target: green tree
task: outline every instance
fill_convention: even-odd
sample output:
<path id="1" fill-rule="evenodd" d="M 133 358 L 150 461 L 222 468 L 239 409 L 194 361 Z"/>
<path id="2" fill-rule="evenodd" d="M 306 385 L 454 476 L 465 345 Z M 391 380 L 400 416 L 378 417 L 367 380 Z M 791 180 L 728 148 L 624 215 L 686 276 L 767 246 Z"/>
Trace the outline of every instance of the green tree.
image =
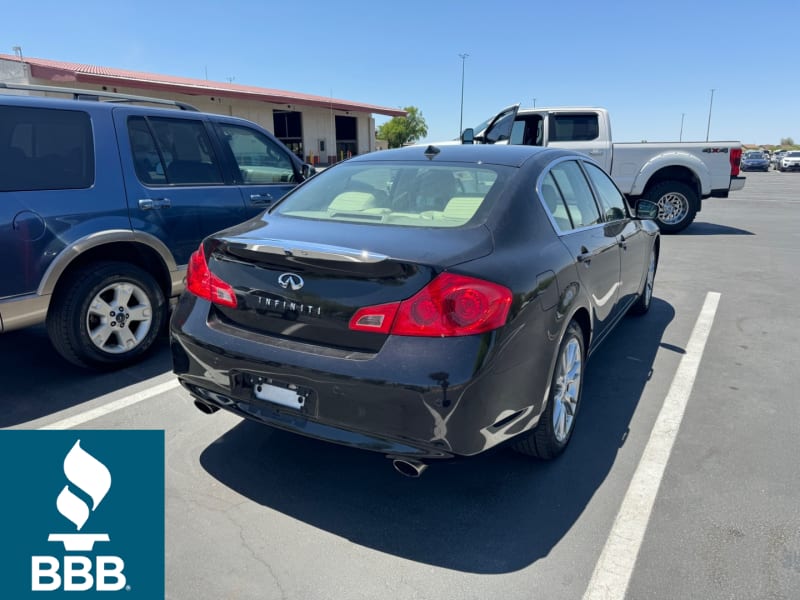
<path id="1" fill-rule="evenodd" d="M 420 110 L 412 105 L 404 108 L 407 113 L 407 117 L 395 117 L 383 124 L 378 128 L 377 137 L 388 142 L 389 148 L 397 148 L 409 143 L 413 143 L 427 135 L 427 126 L 424 118 Z"/>
<path id="2" fill-rule="evenodd" d="M 785 137 L 787 138 L 781 138 L 781 146 L 793 146 L 794 142 L 793 138 L 789 137 Z"/>

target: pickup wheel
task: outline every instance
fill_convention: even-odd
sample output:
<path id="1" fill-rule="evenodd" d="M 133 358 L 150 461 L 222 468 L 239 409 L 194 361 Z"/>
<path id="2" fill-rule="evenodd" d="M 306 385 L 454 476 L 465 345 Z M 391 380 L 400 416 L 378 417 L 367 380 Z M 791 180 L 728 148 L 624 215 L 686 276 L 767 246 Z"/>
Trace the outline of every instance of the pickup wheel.
<path id="1" fill-rule="evenodd" d="M 514 444 L 513 448 L 519 453 L 542 459 L 552 459 L 563 452 L 571 437 L 580 403 L 585 363 L 584 339 L 580 324 L 571 320 L 560 343 L 551 382 L 547 404 L 536 427 Z"/>
<path id="2" fill-rule="evenodd" d="M 691 224 L 695 218 L 699 200 L 696 191 L 688 185 L 680 181 L 663 181 L 655 185 L 645 194 L 644 198 L 657 204 L 658 208 L 657 222 L 661 231 L 668 234 L 680 232 Z"/>
<path id="3" fill-rule="evenodd" d="M 48 312 L 47 323 L 48 334 L 54 347 L 65 359 L 78 366 L 107 370 L 119 368 L 140 359 L 154 342 L 165 321 L 167 310 L 163 292 L 151 275 L 136 266 L 121 262 L 104 262 L 86 267 L 76 272 L 58 293 Z"/>

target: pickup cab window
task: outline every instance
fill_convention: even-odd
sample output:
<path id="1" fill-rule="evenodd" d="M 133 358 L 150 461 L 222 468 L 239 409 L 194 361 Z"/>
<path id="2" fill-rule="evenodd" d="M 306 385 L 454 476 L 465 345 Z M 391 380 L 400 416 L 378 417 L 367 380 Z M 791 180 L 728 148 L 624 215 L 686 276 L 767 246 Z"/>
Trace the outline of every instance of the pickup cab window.
<path id="1" fill-rule="evenodd" d="M 565 141 L 587 141 L 596 140 L 599 136 L 599 128 L 598 115 L 594 113 L 560 115 L 556 114 L 551 117 L 549 136 L 550 141 L 556 142 Z"/>

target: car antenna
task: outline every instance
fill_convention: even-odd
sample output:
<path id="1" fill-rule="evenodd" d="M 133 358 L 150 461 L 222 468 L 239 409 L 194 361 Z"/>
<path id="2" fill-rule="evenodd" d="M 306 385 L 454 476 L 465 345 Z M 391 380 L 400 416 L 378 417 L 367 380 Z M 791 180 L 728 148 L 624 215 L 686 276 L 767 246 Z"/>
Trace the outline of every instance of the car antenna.
<path id="1" fill-rule="evenodd" d="M 438 154 L 442 151 L 437 147 L 433 145 L 429 145 L 425 150 L 424 154 L 428 159 L 432 159 Z"/>

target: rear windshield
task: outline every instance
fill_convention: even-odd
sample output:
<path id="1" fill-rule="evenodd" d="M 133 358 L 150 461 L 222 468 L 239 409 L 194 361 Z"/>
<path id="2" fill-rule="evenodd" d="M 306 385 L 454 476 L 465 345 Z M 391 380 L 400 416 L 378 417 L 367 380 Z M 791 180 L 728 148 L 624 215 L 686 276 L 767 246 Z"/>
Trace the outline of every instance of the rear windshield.
<path id="1" fill-rule="evenodd" d="M 471 221 L 483 221 L 493 197 L 497 195 L 513 169 L 494 165 L 407 163 L 402 164 L 377 162 L 346 163 L 319 174 L 285 198 L 275 209 L 277 213 L 285 216 L 334 221 L 379 223 L 389 225 L 424 227 L 459 227 Z"/>

